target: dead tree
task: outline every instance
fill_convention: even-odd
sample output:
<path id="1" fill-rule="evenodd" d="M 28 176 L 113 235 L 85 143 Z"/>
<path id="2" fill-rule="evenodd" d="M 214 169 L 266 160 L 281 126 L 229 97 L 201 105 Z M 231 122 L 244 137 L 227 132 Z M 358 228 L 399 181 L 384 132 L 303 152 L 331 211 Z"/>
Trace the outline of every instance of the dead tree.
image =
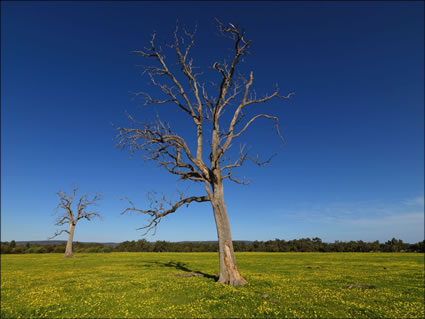
<path id="1" fill-rule="evenodd" d="M 95 211 L 90 212 L 86 209 L 91 205 L 95 205 L 98 200 L 102 199 L 102 194 L 95 194 L 93 198 L 89 201 L 88 193 L 83 194 L 79 200 L 76 208 L 76 212 L 75 214 L 71 206 L 74 200 L 78 188 L 74 186 L 73 189 L 72 194 L 69 196 L 63 191 L 56 192 L 60 199 L 60 201 L 56 209 L 57 213 L 61 208 L 63 211 L 57 219 L 55 225 L 57 226 L 61 226 L 69 224 L 69 230 L 65 229 L 59 230 L 51 237 L 48 239 L 52 239 L 59 235 L 63 233 L 68 233 L 68 238 L 64 257 L 73 257 L 73 253 L 72 246 L 74 233 L 77 222 L 82 219 L 86 219 L 90 221 L 91 219 L 96 217 L 101 219 L 100 213 Z"/>
<path id="2" fill-rule="evenodd" d="M 130 206 L 123 213 L 136 212 L 149 215 L 149 222 L 143 227 L 146 231 L 155 230 L 162 218 L 176 211 L 179 207 L 196 202 L 211 202 L 218 236 L 220 269 L 219 282 L 237 286 L 244 285 L 246 281 L 238 270 L 233 247 L 230 226 L 224 198 L 223 183 L 225 179 L 241 184 L 247 183 L 233 176 L 233 170 L 243 165 L 248 158 L 258 165 L 268 164 L 250 156 L 242 146 L 238 157 L 230 161 L 228 152 L 233 141 L 243 134 L 255 121 L 262 118 L 272 121 L 280 138 L 277 117 L 261 113 L 245 120 L 244 110 L 248 107 L 266 102 L 274 98 L 288 99 L 293 93 L 286 96 L 279 95 L 277 86 L 271 94 L 258 99 L 252 89 L 254 78 L 252 71 L 247 78 L 237 72 L 238 65 L 246 54 L 251 42 L 245 38 L 245 32 L 232 24 L 225 25 L 218 21 L 218 28 L 222 36 L 233 42 L 233 51 L 230 63 L 216 61 L 211 68 L 216 71 L 219 77 L 218 85 L 213 86 L 215 93 L 210 95 L 205 85 L 198 80 L 200 74 L 196 73 L 193 59 L 188 56 L 194 44 L 195 31 L 189 32 L 183 29 L 180 33 L 178 25 L 175 30 L 173 43 L 167 46 L 175 53 L 182 74 L 173 73 L 161 49 L 156 43 L 156 34 L 154 33 L 150 42 L 150 47 L 134 52 L 153 62 L 145 67 L 145 73 L 150 77 L 151 83 L 162 91 L 164 98 L 157 98 L 146 92 L 139 92 L 135 95 L 144 97 L 145 105 L 170 103 L 186 114 L 193 125 L 196 142 L 196 150 L 192 151 L 185 139 L 172 130 L 171 126 L 158 118 L 154 123 L 142 123 L 135 120 L 129 115 L 132 126 L 118 128 L 119 147 L 128 147 L 131 153 L 142 152 L 146 159 L 155 161 L 162 167 L 182 180 L 188 180 L 205 184 L 205 196 L 194 196 L 186 197 L 181 194 L 178 202 L 172 202 L 163 197 L 159 198 L 148 194 L 152 206 L 148 209 L 139 209 L 129 200 Z M 209 145 L 204 142 L 205 132 L 211 132 L 210 138 L 209 159 L 205 160 L 204 151 Z M 225 109 L 233 113 L 226 126 L 222 116 Z"/>

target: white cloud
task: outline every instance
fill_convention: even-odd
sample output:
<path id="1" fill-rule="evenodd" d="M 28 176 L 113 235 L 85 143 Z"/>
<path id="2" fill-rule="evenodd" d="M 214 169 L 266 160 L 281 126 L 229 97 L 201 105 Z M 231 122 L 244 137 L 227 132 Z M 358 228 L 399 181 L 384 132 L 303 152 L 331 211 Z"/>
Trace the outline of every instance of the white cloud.
<path id="1" fill-rule="evenodd" d="M 391 227 L 393 228 L 419 225 L 423 229 L 424 219 L 424 212 L 411 212 L 409 213 L 402 213 L 402 214 L 386 216 L 382 218 L 371 218 L 349 219 L 343 220 L 340 222 L 347 224 L 355 226 L 366 227 L 370 228 L 383 227 Z"/>
<path id="2" fill-rule="evenodd" d="M 328 239 L 335 240 L 378 240 L 383 241 L 396 237 L 408 242 L 416 242 L 424 239 L 424 196 L 407 199 L 408 200 L 387 202 L 383 201 L 335 202 L 334 203 L 307 205 L 289 210 L 281 211 L 281 216 L 301 224 L 314 226 L 318 233 L 325 233 Z"/>
<path id="3" fill-rule="evenodd" d="M 406 200 L 405 203 L 408 206 L 418 206 L 424 208 L 425 204 L 425 200 L 424 196 L 419 196 L 414 198 Z"/>

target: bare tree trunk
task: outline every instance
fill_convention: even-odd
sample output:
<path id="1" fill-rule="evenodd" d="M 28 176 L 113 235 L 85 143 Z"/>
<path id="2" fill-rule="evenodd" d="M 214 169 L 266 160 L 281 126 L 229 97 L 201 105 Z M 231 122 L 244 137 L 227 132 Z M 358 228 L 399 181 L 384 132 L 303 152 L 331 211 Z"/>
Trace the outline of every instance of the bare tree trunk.
<path id="1" fill-rule="evenodd" d="M 70 223 L 69 234 L 67 243 L 64 257 L 73 257 L 72 247 L 73 239 L 74 234 L 75 226 L 74 224 Z"/>
<path id="2" fill-rule="evenodd" d="M 214 191 L 211 203 L 213 207 L 214 215 L 216 223 L 219 246 L 220 276 L 217 282 L 229 284 L 235 286 L 241 286 L 247 283 L 238 270 L 235 256 L 233 246 L 229 221 L 223 195 L 223 186 L 221 181 L 220 183 L 215 184 L 213 189 Z"/>

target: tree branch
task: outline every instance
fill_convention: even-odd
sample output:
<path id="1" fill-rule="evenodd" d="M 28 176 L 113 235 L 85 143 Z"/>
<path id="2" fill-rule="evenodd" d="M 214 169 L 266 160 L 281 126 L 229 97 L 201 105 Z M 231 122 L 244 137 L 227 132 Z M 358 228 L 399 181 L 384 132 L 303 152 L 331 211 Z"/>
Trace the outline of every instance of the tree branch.
<path id="1" fill-rule="evenodd" d="M 173 203 L 166 199 L 164 195 L 159 199 L 157 199 L 155 194 L 148 193 L 147 197 L 150 202 L 150 209 L 144 210 L 136 208 L 134 204 L 131 200 L 126 197 L 122 199 L 127 199 L 131 207 L 125 209 L 121 214 L 124 214 L 128 212 L 137 212 L 142 214 L 146 214 L 150 216 L 150 220 L 146 226 L 136 229 L 138 230 L 143 229 L 147 229 L 143 236 L 153 229 L 155 235 L 157 226 L 162 218 L 174 212 L 183 205 L 189 206 L 190 203 L 195 202 L 201 202 L 210 201 L 210 196 L 193 196 L 185 198 L 180 193 L 180 199 L 177 203 Z M 165 205 L 170 206 L 170 208 L 166 209 Z"/>
<path id="2" fill-rule="evenodd" d="M 66 215 L 59 217 L 56 222 L 55 225 L 57 226 L 61 226 L 67 223 L 69 223 L 70 220 L 68 216 Z"/>
<path id="3" fill-rule="evenodd" d="M 166 76 L 171 79 L 171 81 L 175 84 L 179 91 L 179 93 L 183 98 L 187 106 L 183 108 L 187 112 L 195 119 L 196 115 L 193 108 L 189 98 L 185 91 L 183 87 L 174 75 L 170 72 L 168 67 L 165 61 L 165 57 L 157 50 L 155 46 L 155 42 L 156 34 L 154 33 L 150 42 L 151 44 L 151 48 L 147 48 L 143 51 L 133 51 L 133 52 L 149 58 L 153 57 L 160 63 L 161 67 L 156 67 L 150 66 L 145 69 L 149 74 L 153 76 L 153 75 Z M 180 106 L 182 104 L 177 104 Z"/>
<path id="4" fill-rule="evenodd" d="M 223 103 L 223 101 L 226 101 L 226 96 L 231 85 L 237 64 L 240 62 L 240 58 L 248 53 L 247 50 L 251 42 L 251 40 L 245 41 L 244 37 L 245 31 L 240 31 L 233 24 L 229 23 L 227 28 L 217 19 L 219 30 L 223 36 L 230 39 L 234 41 L 234 55 L 230 67 L 225 63 L 214 62 L 213 68 L 220 72 L 222 76 L 222 80 L 220 86 L 218 99 L 216 103 L 215 112 L 214 117 L 217 122 L 220 115 L 220 112 L 227 103 Z"/>
<path id="5" fill-rule="evenodd" d="M 246 185 L 250 184 L 250 181 L 245 179 L 244 177 L 244 180 L 240 180 L 240 179 L 233 176 L 233 171 L 231 171 L 235 168 L 241 167 L 247 159 L 251 160 L 253 163 L 259 166 L 264 166 L 270 163 L 272 159 L 272 158 L 276 156 L 276 153 L 271 156 L 265 161 L 260 161 L 260 158 L 258 154 L 255 158 L 251 156 L 248 155 L 248 152 L 245 152 L 245 145 L 242 145 L 240 149 L 238 158 L 235 162 L 222 167 L 221 170 L 223 172 L 226 170 L 228 170 L 226 174 L 223 174 L 223 179 L 229 179 L 229 180 L 238 184 Z"/>
<path id="6" fill-rule="evenodd" d="M 57 207 L 56 208 L 56 212 L 58 212 L 59 208 L 65 209 L 65 213 L 58 218 L 56 225 L 62 225 L 65 220 L 67 220 L 71 222 L 73 222 L 73 213 L 71 207 L 72 204 L 75 196 L 78 189 L 78 187 L 74 185 L 73 187 L 72 194 L 69 196 L 63 191 L 62 190 L 56 193 L 59 197 L 60 201 Z"/>
<path id="7" fill-rule="evenodd" d="M 285 142 L 282 136 L 281 135 L 278 124 L 279 120 L 278 117 L 272 116 L 265 114 L 258 114 L 249 120 L 245 125 L 238 133 L 234 134 L 233 135 L 232 139 L 239 136 L 256 120 L 261 117 L 269 119 L 274 120 L 275 124 L 276 131 L 283 143 Z"/>
<path id="8" fill-rule="evenodd" d="M 118 128 L 119 132 L 118 136 L 120 139 L 116 146 L 121 147 L 128 147 L 132 153 L 139 151 L 144 152 L 145 158 L 149 160 L 154 160 L 171 172 L 179 175 L 182 173 L 168 167 L 173 162 L 174 166 L 180 168 L 185 168 L 189 170 L 187 178 L 192 177 L 202 178 L 202 180 L 207 180 L 209 175 L 208 170 L 203 161 L 193 157 L 184 139 L 178 135 L 172 132 L 169 126 L 158 118 L 156 124 L 151 124 L 137 123 L 129 115 L 129 119 L 143 127 L 141 128 Z M 185 162 L 181 155 L 182 150 L 189 163 Z M 172 161 L 165 160 L 164 156 Z"/>
<path id="9" fill-rule="evenodd" d="M 50 240 L 58 236 L 64 232 L 69 234 L 69 231 L 64 229 L 65 230 L 56 231 L 54 235 L 48 238 L 48 240 Z"/>
<path id="10" fill-rule="evenodd" d="M 234 131 L 236 126 L 241 118 L 241 113 L 243 109 L 247 106 L 251 104 L 258 103 L 264 103 L 275 97 L 285 99 L 287 99 L 296 93 L 291 93 L 286 96 L 282 96 L 278 95 L 278 88 L 270 95 L 268 95 L 261 99 L 248 99 L 249 90 L 253 83 L 254 79 L 253 74 L 251 71 L 249 79 L 246 84 L 242 101 L 235 111 L 230 124 L 228 130 L 226 134 L 227 137 L 225 142 L 219 151 L 217 155 L 217 160 L 219 160 L 224 153 L 229 147 L 234 137 L 240 136 L 249 126 L 253 122 L 258 118 L 263 117 L 274 120 L 277 132 L 283 143 L 284 140 L 280 133 L 278 126 L 278 118 L 276 117 L 265 114 L 260 114 L 252 118 L 245 126 L 242 130 L 235 134 Z"/>
<path id="11" fill-rule="evenodd" d="M 102 218 L 99 212 L 95 211 L 91 212 L 86 211 L 87 207 L 92 205 L 96 205 L 98 203 L 95 203 L 103 198 L 103 196 L 97 192 L 91 200 L 88 199 L 88 195 L 86 192 L 80 199 L 78 204 L 77 207 L 77 215 L 75 219 L 75 223 L 79 220 L 84 218 L 90 221 L 93 218 L 98 217 L 99 219 L 103 219 Z"/>

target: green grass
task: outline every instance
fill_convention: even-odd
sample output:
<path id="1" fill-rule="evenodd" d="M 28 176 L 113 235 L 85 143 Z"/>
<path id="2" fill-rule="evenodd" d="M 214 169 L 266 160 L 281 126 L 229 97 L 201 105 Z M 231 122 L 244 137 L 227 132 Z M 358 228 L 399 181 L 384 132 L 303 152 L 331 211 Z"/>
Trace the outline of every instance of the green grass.
<path id="1" fill-rule="evenodd" d="M 60 254 L 1 255 L 1 318 L 38 317 L 144 317 L 256 317 L 357 318 L 361 317 L 384 318 L 424 318 L 424 255 L 410 253 L 237 253 L 239 269 L 250 284 L 237 288 L 219 284 L 212 278 L 218 271 L 218 255 L 213 253 L 110 253 L 106 254 L 77 254 L 75 258 L 66 259 Z M 184 273 L 180 266 L 209 275 L 208 277 L 183 277 L 174 275 Z M 377 289 L 348 288 L 350 284 L 371 285 Z"/>

